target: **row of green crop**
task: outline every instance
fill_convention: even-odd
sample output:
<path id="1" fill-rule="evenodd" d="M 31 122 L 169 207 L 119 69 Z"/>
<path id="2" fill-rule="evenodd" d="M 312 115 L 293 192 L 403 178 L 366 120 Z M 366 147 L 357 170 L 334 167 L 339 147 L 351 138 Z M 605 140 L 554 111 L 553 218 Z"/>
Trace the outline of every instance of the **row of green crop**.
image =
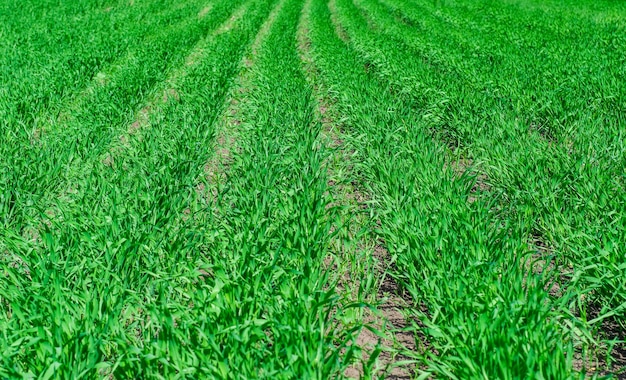
<path id="1" fill-rule="evenodd" d="M 375 230 L 397 261 L 396 275 L 420 307 L 410 312 L 426 336 L 426 353 L 411 353 L 429 373 L 454 377 L 537 377 L 566 378 L 573 375 L 574 353 L 589 347 L 591 326 L 584 324 L 586 303 L 575 302 L 583 295 L 604 305 L 603 314 L 621 313 L 622 265 L 619 241 L 623 240 L 620 218 L 624 204 L 617 174 L 624 156 L 615 131 L 622 121 L 611 112 L 607 128 L 600 128 L 618 160 L 600 160 L 589 150 L 594 141 L 580 141 L 590 133 L 574 134 L 581 149 L 569 162 L 559 162 L 565 145 L 545 138 L 528 124 L 533 112 L 505 104 L 513 97 L 528 104 L 534 95 L 509 71 L 509 51 L 489 42 L 492 30 L 482 35 L 456 33 L 445 23 L 447 7 L 434 9 L 428 1 L 419 4 L 437 14 L 402 12 L 416 8 L 414 2 L 397 2 L 396 11 L 375 1 L 336 1 L 337 18 L 351 40 L 348 47 L 335 35 L 326 3 L 315 3 L 312 44 L 328 87 L 337 92 L 337 106 L 346 117 L 347 141 L 357 151 L 355 173 L 373 197 Z M 550 111 L 560 113 L 579 110 L 581 120 L 598 120 L 600 112 L 612 108 L 612 100 L 596 109 L 580 108 L 589 95 L 580 91 L 581 100 Z M 622 97 L 614 79 L 620 77 L 616 60 L 605 64 L 614 70 L 595 72 L 606 77 L 593 82 L 606 85 L 603 91 Z M 573 279 L 564 282 L 563 266 L 549 264 L 555 252 L 575 267 Z M 557 54 L 572 43 L 567 40 L 550 52 L 549 69 L 556 70 L 564 62 Z M 483 56 L 502 54 L 502 63 L 493 68 L 486 67 Z M 523 70 L 537 70 L 542 62 L 530 55 L 510 59 L 531 60 Z M 541 273 L 531 270 L 530 260 L 537 260 L 541 253 L 545 261 Z M 518 8 L 493 5 L 510 18 L 522 12 Z M 477 187 L 472 165 L 485 172 Z M 545 29 L 571 19 L 545 20 Z M 548 293 L 554 281 L 561 283 L 559 292 Z M 414 28 L 421 20 L 428 20 L 428 29 Z M 476 55 L 472 60 L 466 48 L 474 44 Z M 542 244 L 550 244 L 550 253 L 538 252 Z M 572 119 L 561 115 L 562 124 L 569 127 Z M 446 144 L 463 148 L 451 154 Z M 602 230 L 606 243 L 598 242 L 598 232 Z M 504 102 L 496 90 L 508 93 Z M 572 80 L 567 71 L 560 80 Z M 523 30 L 516 31 L 520 38 L 526 38 Z M 507 29 L 495 21 L 492 27 Z M 482 52 L 483 44 L 493 49 Z"/>
<path id="2" fill-rule="evenodd" d="M 0 44 L 2 68 L 0 75 L 5 93 L 0 115 L 8 137 L 14 134 L 27 136 L 32 130 L 56 115 L 65 104 L 85 87 L 99 71 L 105 69 L 121 56 L 128 54 L 142 44 L 145 38 L 159 29 L 196 15 L 203 2 L 199 1 L 185 2 L 183 6 L 174 7 L 162 1 L 141 2 L 129 7 L 126 1 L 108 2 L 74 2 L 63 4 L 49 4 L 39 1 L 13 3 L 5 2 L 0 10 L 0 32 L 3 38 Z"/>
<path id="3" fill-rule="evenodd" d="M 437 62 L 466 82 L 464 86 L 484 94 L 486 99 L 496 103 L 498 107 L 516 114 L 523 125 L 534 124 L 536 129 L 545 135 L 558 140 L 564 140 L 572 133 L 580 133 L 587 123 L 595 121 L 600 114 L 607 120 L 620 119 L 619 106 L 623 102 L 624 92 L 620 82 L 625 75 L 620 47 L 626 43 L 618 21 L 567 17 L 565 12 L 522 11 L 517 7 L 507 7 L 501 4 L 488 6 L 465 3 L 461 6 L 438 9 L 427 9 L 399 0 L 388 0 L 393 10 L 411 23 L 423 23 L 432 17 L 437 21 L 426 24 L 429 33 L 396 23 L 394 34 L 403 36 L 403 42 Z"/>
<path id="4" fill-rule="evenodd" d="M 100 92 L 89 105 L 101 110 L 105 107 L 120 107 L 119 114 L 115 119 L 106 111 L 91 117 L 79 117 L 62 132 L 50 133 L 41 148 L 50 156 L 41 156 L 43 167 L 55 167 L 54 159 L 65 161 L 59 165 L 66 168 L 70 156 L 82 156 L 71 164 L 75 173 L 68 184 L 52 170 L 40 174 L 47 183 L 39 188 L 54 201 L 54 215 L 47 215 L 32 240 L 25 240 L 15 221 L 2 234 L 0 253 L 3 263 L 0 285 L 0 353 L 0 377 L 74 378 L 114 376 L 120 378 L 226 376 L 229 364 L 214 357 L 229 352 L 231 346 L 224 345 L 222 337 L 231 333 L 236 340 L 248 333 L 244 326 L 233 324 L 222 311 L 220 304 L 236 314 L 238 309 L 228 299 L 219 296 L 224 283 L 216 271 L 206 276 L 214 262 L 215 223 L 209 196 L 196 185 L 213 153 L 209 148 L 214 137 L 216 120 L 222 111 L 228 89 L 238 71 L 240 59 L 272 7 L 271 1 L 252 1 L 244 4 L 244 15 L 226 32 L 206 36 L 196 64 L 183 68 L 186 72 L 174 86 L 178 100 L 166 102 L 150 110 L 151 122 L 138 133 L 129 135 L 122 151 L 118 151 L 113 162 L 101 162 L 102 153 L 125 131 L 143 100 L 150 99 L 143 93 L 167 77 L 170 65 L 184 66 L 184 58 L 196 41 L 223 22 L 233 10 L 233 2 L 216 2 L 204 25 L 164 31 L 161 39 L 141 54 L 146 57 L 120 72 L 146 75 L 114 78 L 116 85 Z M 18 202 L 13 209 L 25 214 L 33 213 L 28 204 Z M 12 183 L 10 189 L 20 189 L 21 183 Z M 230 323 L 237 328 L 221 328 Z"/>
<path id="5" fill-rule="evenodd" d="M 327 271 L 328 262 L 333 262 L 331 240 L 339 227 L 336 220 L 337 211 L 330 195 L 325 161 L 331 153 L 324 144 L 320 123 L 316 122 L 312 104 L 312 92 L 303 72 L 296 47 L 296 31 L 303 4 L 303 0 L 287 0 L 280 3 L 280 8 L 266 38 L 256 51 L 251 71 L 246 74 L 244 94 L 237 104 L 237 137 L 226 179 L 218 188 L 218 201 L 215 214 L 214 243 L 209 247 L 210 271 L 215 276 L 209 280 L 219 286 L 219 294 L 215 294 L 216 315 L 209 319 L 215 326 L 215 342 L 221 349 L 210 352 L 210 360 L 227 363 L 232 378 L 310 378 L 323 379 L 341 375 L 356 353 L 351 330 L 343 329 L 346 323 L 358 330 L 357 313 L 339 297 L 336 287 L 338 274 Z"/>
<path id="6" fill-rule="evenodd" d="M 327 89 L 342 128 L 344 162 L 332 151 L 313 110 L 314 100 L 295 46 L 303 0 L 214 1 L 208 14 L 198 17 L 204 2 L 63 2 L 0 3 L 0 42 L 3 94 L 0 154 L 0 377 L 105 377 L 327 378 L 340 375 L 362 355 L 355 343 L 362 303 L 351 304 L 339 294 L 341 274 L 328 268 L 342 259 L 340 244 L 364 245 L 343 240 L 345 216 L 332 183 L 355 183 L 370 199 L 363 217 L 369 221 L 370 241 L 381 241 L 388 250 L 393 275 L 413 299 L 406 313 L 419 349 L 401 353 L 413 360 L 418 375 L 454 378 L 575 378 L 574 359 L 607 354 L 599 327 L 605 316 L 624 321 L 624 191 L 623 78 L 623 10 L 607 3 L 599 13 L 589 2 L 570 12 L 561 5 L 524 0 L 503 2 L 368 0 L 312 0 L 307 22 L 316 78 Z M 227 98 L 241 60 L 264 21 L 268 31 L 255 49 L 235 102 Z M 236 111 L 231 130 L 218 131 L 225 102 Z M 216 160 L 228 161 L 221 176 L 210 173 Z M 235 144 L 226 150 L 222 134 L 236 135 Z M 370 377 L 374 362 L 361 363 L 364 375 Z"/>
<path id="7" fill-rule="evenodd" d="M 487 34 L 474 34 L 466 40 L 481 47 L 478 56 L 505 52 L 505 61 L 481 73 L 474 67 L 485 67 L 484 62 L 466 56 L 456 60 L 444 54 L 438 59 L 448 70 L 458 73 L 460 80 L 452 80 L 447 76 L 422 74 L 426 69 L 417 65 L 405 65 L 411 54 L 423 51 L 424 47 L 417 43 L 417 49 L 384 65 L 396 76 L 388 78 L 407 90 L 415 84 L 394 79 L 409 74 L 427 88 L 437 89 L 445 103 L 438 121 L 429 126 L 438 133 L 453 135 L 467 156 L 479 162 L 495 192 L 502 198 L 501 211 L 519 219 L 530 238 L 538 238 L 547 245 L 576 290 L 604 309 L 601 314 L 623 313 L 624 300 L 624 253 L 618 242 L 624 240 L 624 221 L 620 216 L 624 207 L 624 184 L 623 169 L 626 164 L 623 145 L 623 117 L 618 111 L 626 99 L 623 87 L 618 85 L 623 77 L 622 57 L 614 53 L 617 46 L 626 44 L 614 27 L 602 25 L 593 27 L 598 20 L 548 16 L 541 18 L 545 29 L 584 30 L 567 39 L 561 38 L 552 39 L 554 32 L 545 37 L 517 31 L 521 40 L 528 40 L 530 45 L 545 44 L 541 57 L 530 53 L 514 54 L 489 41 L 497 40 L 498 34 L 508 34 L 507 27 L 497 23 Z M 408 48 L 414 48 L 416 43 L 410 27 L 394 25 L 390 16 L 370 8 L 369 16 L 394 39 Z M 595 59 L 598 49 L 597 40 L 612 40 L 613 44 L 602 49 L 604 59 Z M 509 18 L 525 16 L 518 8 L 497 10 Z M 532 73 L 538 80 L 524 80 Z M 538 119 L 537 108 L 546 113 Z M 430 35 L 436 35 L 437 28 L 433 28 Z M 562 54 L 569 49 L 577 53 Z M 442 26 L 441 35 L 448 34 Z M 482 91 L 474 84 L 481 83 Z"/>
<path id="8" fill-rule="evenodd" d="M 108 150 L 111 143 L 129 128 L 135 118 L 137 110 L 144 107 L 156 90 L 163 91 L 159 86 L 166 80 L 174 68 L 183 64 L 186 56 L 196 43 L 227 18 L 234 3 L 215 3 L 213 11 L 201 20 L 197 20 L 197 5 L 187 10 L 186 18 L 166 28 L 160 28 L 158 22 L 150 33 L 130 48 L 118 62 L 114 62 L 101 71 L 107 76 L 101 84 L 94 78 L 84 83 L 90 91 L 77 90 L 76 98 L 63 108 L 51 113 L 44 124 L 32 128 L 18 119 L 8 119 L 5 131 L 7 137 L 1 146 L 0 207 L 4 227 L 22 234 L 29 229 L 39 229 L 41 220 L 54 201 L 62 194 L 73 190 L 75 179 L 88 176 L 98 159 Z M 107 50 L 107 44 L 93 48 Z M 100 32 L 106 34 L 106 30 Z"/>

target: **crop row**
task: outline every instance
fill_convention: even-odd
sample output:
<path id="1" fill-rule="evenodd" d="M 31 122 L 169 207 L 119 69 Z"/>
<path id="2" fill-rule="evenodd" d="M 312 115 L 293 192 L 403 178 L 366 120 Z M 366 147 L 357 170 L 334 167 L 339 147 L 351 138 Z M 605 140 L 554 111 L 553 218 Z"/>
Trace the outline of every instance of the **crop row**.
<path id="1" fill-rule="evenodd" d="M 481 378 L 573 378 L 616 369 L 614 353 L 622 349 L 626 286 L 625 144 L 624 6 L 613 2 L 514 0 L 502 2 L 398 0 L 73 1 L 28 0 L 0 5 L 0 378 L 173 378 L 319 378 L 394 375 L 398 365 L 416 377 Z"/>
<path id="2" fill-rule="evenodd" d="M 424 353 L 406 353 L 427 365 L 425 373 L 463 378 L 477 376 L 507 378 L 520 376 L 569 377 L 577 357 L 603 357 L 613 338 L 597 330 L 604 319 L 623 315 L 623 253 L 617 243 L 623 240 L 623 147 L 619 130 L 623 122 L 617 111 L 625 96 L 618 85 L 622 67 L 614 50 L 622 43 L 614 21 L 592 28 L 591 19 L 560 16 L 537 18 L 538 9 L 525 10 L 518 4 L 439 6 L 426 2 L 337 0 L 333 10 L 320 2 L 312 13 L 318 22 L 311 30 L 318 62 L 336 96 L 351 146 L 356 150 L 355 173 L 373 198 L 372 229 L 385 243 L 397 265 L 396 276 L 411 294 L 416 308 L 408 311 Z M 602 59 L 593 59 L 592 46 L 605 46 Z M 598 40 L 598 44 L 573 50 L 570 57 L 563 50 Z M 542 55 L 518 48 L 543 45 Z M 528 33 L 510 27 L 503 19 L 529 28 Z M 519 39 L 520 46 L 510 46 L 513 35 Z M 571 82 L 578 75 L 581 82 Z"/>
<path id="3" fill-rule="evenodd" d="M 31 149 L 32 155 L 12 153 L 14 161 L 23 160 L 24 171 L 9 170 L 23 182 L 9 182 L 8 191 L 34 194 L 36 203 L 12 203 L 12 208 L 34 216 L 10 217 L 2 232 L 3 281 L 0 289 L 2 301 L 2 377 L 27 375 L 65 377 L 96 376 L 149 377 L 155 374 L 223 373 L 222 363 L 202 361 L 203 350 L 215 351 L 205 337 L 218 333 L 208 317 L 216 312 L 212 297 L 219 287 L 203 283 L 200 268 L 208 261 L 206 254 L 211 235 L 206 195 L 196 187 L 212 154 L 209 148 L 228 89 L 239 69 L 239 61 L 272 6 L 269 2 L 254 1 L 243 4 L 241 19 L 225 20 L 233 11 L 231 2 L 216 2 L 205 20 L 162 33 L 162 39 L 146 45 L 138 59 L 130 61 L 109 84 L 96 88 L 82 116 L 71 114 L 69 123 L 44 135 L 39 150 Z M 198 60 L 186 67 L 175 83 L 167 80 L 174 70 L 163 65 L 183 66 L 189 54 Z M 144 109 L 149 122 L 136 132 L 127 133 L 137 116 L 135 109 Z M 47 183 L 28 185 L 37 181 L 26 168 L 40 171 Z M 172 100 L 160 101 L 161 90 L 171 90 Z M 34 230 L 27 235 L 18 226 L 33 223 Z M 230 30 L 217 33 L 219 25 L 230 25 Z M 53 167 L 71 170 L 62 176 Z M 154 94 L 145 94 L 155 86 Z M 38 156 L 40 168 L 33 162 Z"/>

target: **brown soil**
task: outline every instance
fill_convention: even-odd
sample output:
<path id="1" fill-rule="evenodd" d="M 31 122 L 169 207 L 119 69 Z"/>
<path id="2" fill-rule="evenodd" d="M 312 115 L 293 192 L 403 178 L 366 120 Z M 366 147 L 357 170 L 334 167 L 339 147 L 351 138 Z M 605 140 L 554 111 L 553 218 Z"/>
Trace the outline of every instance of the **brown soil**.
<path id="1" fill-rule="evenodd" d="M 250 54 L 243 56 L 240 65 L 241 69 L 235 85 L 230 91 L 227 109 L 222 113 L 221 120 L 218 124 L 219 128 L 214 149 L 216 154 L 204 165 L 205 175 L 211 187 L 210 195 L 214 201 L 217 197 L 217 190 L 216 183 L 225 180 L 232 158 L 232 152 L 236 145 L 236 136 L 238 128 L 242 123 L 241 106 L 242 102 L 247 102 L 246 97 L 249 92 L 251 68 L 255 65 L 258 57 L 258 51 L 282 7 L 285 1 L 283 0 L 278 3 L 262 25 L 250 47 Z M 233 15 L 228 22 L 218 29 L 227 30 L 232 27 L 233 23 L 243 15 L 245 8 L 241 6 Z"/>
<path id="2" fill-rule="evenodd" d="M 402 312 L 407 302 L 398 295 L 398 287 L 393 279 L 384 275 L 390 254 L 382 244 L 375 244 L 373 255 L 378 261 L 377 271 L 383 279 L 375 299 L 381 302 L 376 312 L 365 311 L 364 321 L 369 327 L 382 332 L 387 337 L 383 339 L 365 327 L 356 338 L 356 343 L 364 352 L 363 362 L 367 361 L 370 354 L 379 345 L 384 348 L 377 358 L 377 370 L 387 378 L 404 379 L 412 378 L 414 371 L 410 368 L 393 365 L 400 360 L 407 360 L 408 358 L 395 354 L 399 349 L 415 351 L 417 349 L 413 333 L 404 330 L 408 325 Z M 316 101 L 318 118 L 322 125 L 323 136 L 338 157 L 333 159 L 344 161 L 350 160 L 350 151 L 345 147 L 338 121 L 338 115 L 333 115 L 333 101 L 325 95 L 321 85 L 317 79 L 319 74 L 314 64 L 311 49 L 311 42 L 308 36 L 308 12 L 310 12 L 310 0 L 306 4 L 300 22 L 298 34 L 298 49 L 305 73 L 313 88 Z M 356 213 L 368 207 L 369 197 L 358 189 L 358 185 L 338 183 L 331 179 L 329 183 L 330 191 L 340 203 L 344 203 Z M 359 378 L 363 376 L 362 363 L 357 363 L 343 374 L 350 378 Z M 353 279 L 346 273 L 340 279 L 339 288 L 351 287 L 346 282 L 357 282 L 351 288 L 358 288 L 358 279 Z M 334 18 L 333 20 L 337 33 L 342 40 L 347 41 L 347 35 Z M 334 16 L 336 10 L 334 0 L 330 0 L 329 7 Z M 337 267 L 329 257 L 327 261 L 329 267 Z M 350 219 L 352 223 L 363 223 L 356 217 Z M 351 230 L 359 230 L 358 226 L 347 226 Z M 357 244 L 365 249 L 366 241 Z"/>
<path id="3" fill-rule="evenodd" d="M 175 88 L 171 88 L 166 90 L 165 90 L 163 94 L 162 101 L 163 103 L 167 103 L 171 101 L 176 101 L 176 102 L 180 101 L 180 97 L 177 90 Z"/>
<path id="4" fill-rule="evenodd" d="M 476 171 L 474 167 L 474 161 L 469 158 L 458 158 L 452 162 L 449 166 L 457 178 L 459 178 L 464 175 L 475 176 L 475 182 L 471 190 L 468 200 L 469 203 L 473 203 L 477 201 L 481 193 L 489 192 L 491 189 L 488 176 L 483 172 Z"/>
<path id="5" fill-rule="evenodd" d="M 200 19 L 204 18 L 212 9 L 213 7 L 213 3 L 209 4 L 200 10 L 197 16 Z"/>
<path id="6" fill-rule="evenodd" d="M 110 167 L 114 165 L 114 159 L 111 154 L 107 154 L 103 160 L 102 159 L 102 163 L 104 166 L 108 166 Z"/>
<path id="7" fill-rule="evenodd" d="M 595 347 L 593 352 L 587 353 L 587 357 L 583 358 L 581 354 L 578 354 L 574 361 L 573 366 L 575 370 L 581 371 L 585 371 L 588 378 L 594 375 L 601 376 L 605 376 L 612 375 L 614 379 L 626 379 L 626 324 L 620 323 L 616 317 L 608 317 L 601 321 L 601 325 L 596 333 L 596 338 L 602 341 L 599 347 Z M 602 309 L 599 305 L 590 305 L 588 311 L 587 319 L 592 320 L 600 316 Z M 606 344 L 609 342 L 614 342 L 611 348 Z"/>
<path id="8" fill-rule="evenodd" d="M 611 375 L 617 379 L 626 379 L 626 327 L 621 324 L 613 316 L 603 320 L 594 338 L 600 341 L 600 346 L 592 347 L 592 352 L 587 352 L 584 358 L 582 353 L 576 353 L 572 368 L 578 371 L 585 371 L 589 377 L 594 375 L 603 376 Z M 563 297 L 567 285 L 572 275 L 570 267 L 558 267 L 551 258 L 555 250 L 548 240 L 538 232 L 534 232 L 529 240 L 529 247 L 534 248 L 535 252 L 531 257 L 531 261 L 525 263 L 525 268 L 528 273 L 541 274 L 546 271 L 558 271 L 556 279 L 546 285 L 545 289 L 553 298 Z M 598 317 L 602 311 L 600 306 L 590 305 L 586 320 L 592 320 Z M 610 352 L 610 360 L 607 360 L 607 352 L 609 348 L 605 345 L 607 341 L 616 341 Z M 585 302 L 585 295 L 581 295 L 581 302 Z M 576 311 L 575 315 L 580 317 Z"/>
<path id="9" fill-rule="evenodd" d="M 409 379 L 414 377 L 415 369 L 408 366 L 394 366 L 395 362 L 410 360 L 410 358 L 396 352 L 405 350 L 414 352 L 418 350 L 414 333 L 408 329 L 411 327 L 403 312 L 406 306 L 412 303 L 410 296 L 401 292 L 396 282 L 390 277 L 385 275 L 389 260 L 389 253 L 382 244 L 377 244 L 374 250 L 374 255 L 377 259 L 379 264 L 377 270 L 383 278 L 377 293 L 377 299 L 384 301 L 376 308 L 380 315 L 370 314 L 366 316 L 366 323 L 374 328 L 384 332 L 389 336 L 385 339 L 381 339 L 369 330 L 363 330 L 357 339 L 358 344 L 370 353 L 378 343 L 391 351 L 383 349 L 378 358 L 378 364 L 380 368 L 381 375 L 389 379 Z M 349 376 L 357 379 L 361 375 L 357 372 L 357 376 Z M 391 332 L 392 336 L 386 333 Z"/>
<path id="10" fill-rule="evenodd" d="M 35 128 L 32 133 L 30 139 L 30 143 L 33 145 L 37 144 L 40 140 L 41 139 L 42 129 L 40 128 Z"/>
<path id="11" fill-rule="evenodd" d="M 165 89 L 161 92 L 157 92 L 136 115 L 134 120 L 129 126 L 125 135 L 131 135 L 139 133 L 143 128 L 148 127 L 152 118 L 157 114 L 163 110 L 163 106 L 171 102 L 176 102 L 180 101 L 180 95 L 177 89 L 184 78 L 188 75 L 190 68 L 198 64 L 201 60 L 205 52 L 204 47 L 207 37 L 198 41 L 185 58 L 185 64 L 171 72 L 167 79 L 163 82 Z M 240 6 L 229 19 L 213 33 L 217 35 L 233 28 L 235 22 L 242 17 L 246 9 L 246 6 Z M 113 147 L 109 154 L 110 158 L 106 158 L 104 164 L 108 166 L 112 164 L 114 155 L 122 151 L 124 147 L 128 145 L 129 138 L 124 135 L 119 137 L 122 147 Z"/>
<path id="12" fill-rule="evenodd" d="M 348 43 L 350 39 L 346 31 L 343 27 L 338 20 L 337 15 L 336 0 L 329 0 L 328 7 L 330 11 L 331 15 L 331 21 L 335 27 L 335 31 L 338 37 L 344 42 Z"/>
<path id="13" fill-rule="evenodd" d="M 229 19 L 216 30 L 215 35 L 226 33 L 231 30 L 234 26 L 236 22 L 242 18 L 247 8 L 247 4 L 245 2 L 244 5 L 240 6 L 231 16 Z"/>

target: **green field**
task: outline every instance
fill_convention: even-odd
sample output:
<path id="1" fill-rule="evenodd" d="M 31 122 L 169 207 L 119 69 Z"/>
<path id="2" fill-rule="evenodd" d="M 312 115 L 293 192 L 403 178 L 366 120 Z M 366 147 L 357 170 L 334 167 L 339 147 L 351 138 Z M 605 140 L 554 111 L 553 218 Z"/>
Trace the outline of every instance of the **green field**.
<path id="1" fill-rule="evenodd" d="M 611 0 L 0 0 L 0 379 L 305 379 L 356 378 L 547 379 L 626 378 L 626 1 Z"/>

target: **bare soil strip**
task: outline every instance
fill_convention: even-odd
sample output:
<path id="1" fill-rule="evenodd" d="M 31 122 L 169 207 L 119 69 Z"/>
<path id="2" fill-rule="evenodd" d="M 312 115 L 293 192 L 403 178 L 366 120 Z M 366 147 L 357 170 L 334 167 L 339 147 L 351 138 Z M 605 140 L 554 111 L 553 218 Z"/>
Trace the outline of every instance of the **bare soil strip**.
<path id="1" fill-rule="evenodd" d="M 349 42 L 349 37 L 345 29 L 341 25 L 336 15 L 337 13 L 336 0 L 329 0 L 328 7 L 330 11 L 331 15 L 331 20 L 335 28 L 335 32 L 340 39 L 345 42 Z"/>
<path id="2" fill-rule="evenodd" d="M 204 18 L 213 8 L 213 3 L 211 3 L 209 4 L 200 10 L 197 16 L 200 19 Z"/>
<path id="3" fill-rule="evenodd" d="M 228 20 L 219 27 L 217 29 L 214 34 L 217 35 L 225 33 L 231 30 L 235 24 L 237 22 L 241 19 L 247 7 L 247 3 L 244 3 L 244 5 L 240 6 L 232 15 Z"/>
<path id="4" fill-rule="evenodd" d="M 204 166 L 205 176 L 209 190 L 202 182 L 196 187 L 200 191 L 209 191 L 210 198 L 214 201 L 217 197 L 219 187 L 226 179 L 232 157 L 232 150 L 235 149 L 238 131 L 238 127 L 242 122 L 240 104 L 247 101 L 247 96 L 250 90 L 250 78 L 252 74 L 252 69 L 256 62 L 259 48 L 267 36 L 277 16 L 283 7 L 285 0 L 281 0 L 276 5 L 261 27 L 249 49 L 249 53 L 243 56 L 240 65 L 240 71 L 228 94 L 225 109 L 216 126 L 216 139 L 213 147 L 214 155 Z"/>
<path id="5" fill-rule="evenodd" d="M 363 211 L 368 208 L 369 197 L 358 189 L 356 185 L 342 178 L 340 167 L 350 160 L 353 153 L 343 140 L 339 121 L 340 115 L 335 114 L 335 108 L 327 90 L 318 78 L 319 74 L 315 66 L 311 50 L 311 42 L 308 36 L 311 0 L 307 0 L 302 14 L 298 31 L 298 42 L 299 52 L 305 74 L 313 89 L 317 105 L 317 119 L 321 122 L 323 138 L 333 153 L 329 160 L 328 165 L 331 192 L 338 205 L 346 210 L 344 217 L 341 223 L 346 233 L 336 242 L 337 256 L 346 258 L 348 254 L 357 257 L 363 254 L 374 257 L 375 267 L 358 268 L 367 271 L 374 271 L 378 278 L 378 289 L 372 303 L 379 305 L 375 311 L 367 311 L 363 317 L 365 322 L 369 327 L 382 333 L 385 338 L 381 338 L 369 329 L 363 329 L 357 337 L 356 342 L 363 351 L 363 362 L 367 362 L 377 346 L 383 349 L 379 355 L 374 372 L 389 378 L 402 379 L 412 377 L 414 370 L 408 366 L 394 365 L 397 361 L 409 359 L 397 353 L 404 350 L 416 351 L 416 347 L 413 333 L 405 331 L 407 324 L 403 311 L 407 303 L 402 297 L 398 296 L 398 287 L 395 281 L 385 274 L 389 266 L 390 256 L 383 243 L 374 241 L 366 231 L 368 227 Z M 345 271 L 339 285 L 349 294 L 359 289 L 361 279 L 351 276 L 350 269 L 343 266 Z M 345 376 L 352 378 L 361 378 L 364 374 L 361 362 L 346 370 Z M 344 42 L 348 41 L 347 34 L 333 16 L 336 33 Z M 329 8 L 334 16 L 334 0 L 330 0 Z M 340 271 L 342 267 L 341 263 L 333 263 Z M 345 247 L 346 242 L 350 243 L 350 248 Z"/>

